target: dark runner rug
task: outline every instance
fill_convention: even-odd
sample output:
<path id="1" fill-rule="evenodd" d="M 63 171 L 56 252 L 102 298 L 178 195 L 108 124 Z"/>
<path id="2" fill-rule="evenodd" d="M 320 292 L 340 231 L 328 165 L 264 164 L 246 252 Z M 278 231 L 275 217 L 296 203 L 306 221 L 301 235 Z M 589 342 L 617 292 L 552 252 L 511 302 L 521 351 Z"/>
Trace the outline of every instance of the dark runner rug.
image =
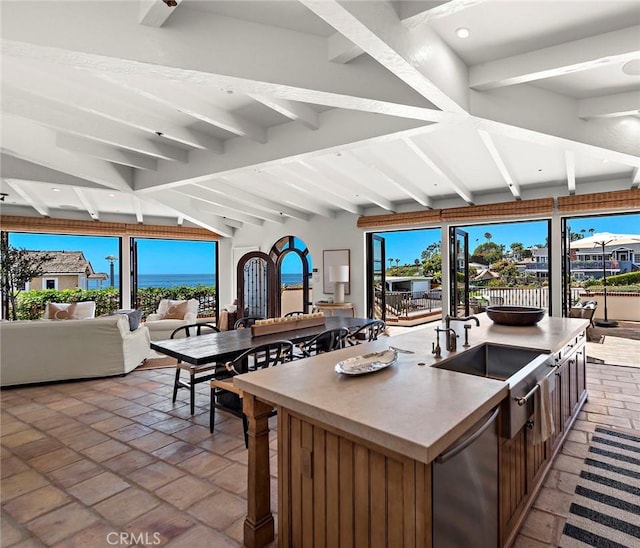
<path id="1" fill-rule="evenodd" d="M 601 427 L 597 427 L 593 434 L 576 489 L 560 543 L 560 547 L 567 548 L 593 546 L 607 548 L 630 548 L 640 546 L 640 434 L 633 434 Z"/>

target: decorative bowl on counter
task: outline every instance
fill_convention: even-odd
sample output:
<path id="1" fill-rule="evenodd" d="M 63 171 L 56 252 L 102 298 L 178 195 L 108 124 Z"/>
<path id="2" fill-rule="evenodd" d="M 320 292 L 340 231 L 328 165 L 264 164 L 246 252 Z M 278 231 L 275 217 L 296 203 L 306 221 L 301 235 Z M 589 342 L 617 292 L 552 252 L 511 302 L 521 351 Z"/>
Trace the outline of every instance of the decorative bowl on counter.
<path id="1" fill-rule="evenodd" d="M 516 326 L 528 326 L 537 324 L 545 315 L 545 311 L 543 308 L 518 306 L 500 305 L 502 306 L 487 306 L 486 311 L 487 315 L 494 323 L 503 325 Z"/>

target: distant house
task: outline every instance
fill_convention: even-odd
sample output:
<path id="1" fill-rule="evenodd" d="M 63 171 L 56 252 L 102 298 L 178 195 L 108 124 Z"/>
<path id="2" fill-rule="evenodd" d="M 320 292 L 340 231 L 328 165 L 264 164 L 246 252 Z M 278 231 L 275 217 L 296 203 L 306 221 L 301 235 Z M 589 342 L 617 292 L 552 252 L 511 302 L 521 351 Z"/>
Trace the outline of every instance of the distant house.
<path id="1" fill-rule="evenodd" d="M 387 276 L 385 279 L 387 291 L 396 292 L 409 292 L 413 294 L 423 293 L 427 293 L 430 291 L 431 277 L 419 276 Z"/>
<path id="2" fill-rule="evenodd" d="M 90 279 L 101 280 L 106 280 L 108 277 L 106 273 L 98 273 L 94 272 L 92 265 L 85 257 L 82 251 L 28 251 L 29 254 L 40 256 L 46 254 L 53 256 L 53 260 L 45 263 L 44 267 L 46 271 L 42 276 L 34 278 L 28 283 L 26 289 L 54 289 L 59 290 L 79 288 L 84 289 L 88 289 L 88 282 Z"/>

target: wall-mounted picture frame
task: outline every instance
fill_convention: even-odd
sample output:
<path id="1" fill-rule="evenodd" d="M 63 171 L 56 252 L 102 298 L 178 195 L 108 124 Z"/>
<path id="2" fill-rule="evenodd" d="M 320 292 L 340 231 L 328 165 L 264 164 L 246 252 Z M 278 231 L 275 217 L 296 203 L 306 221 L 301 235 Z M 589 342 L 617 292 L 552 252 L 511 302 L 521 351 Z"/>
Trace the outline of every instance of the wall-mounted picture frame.
<path id="1" fill-rule="evenodd" d="M 350 249 L 335 249 L 333 250 L 323 250 L 323 292 L 326 294 L 334 294 L 334 283 L 330 281 L 330 268 L 336 266 L 345 266 L 349 267 L 349 280 L 350 278 Z M 350 281 L 345 284 L 345 294 L 350 295 Z"/>

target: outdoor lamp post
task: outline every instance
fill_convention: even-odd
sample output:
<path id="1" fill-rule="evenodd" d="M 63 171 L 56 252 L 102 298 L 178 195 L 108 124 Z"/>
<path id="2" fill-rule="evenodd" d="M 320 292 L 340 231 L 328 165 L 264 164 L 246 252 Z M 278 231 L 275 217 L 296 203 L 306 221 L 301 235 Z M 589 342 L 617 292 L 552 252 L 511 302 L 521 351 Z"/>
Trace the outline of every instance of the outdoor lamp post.
<path id="1" fill-rule="evenodd" d="M 602 327 L 615 327 L 618 325 L 618 321 L 608 319 L 607 299 L 607 286 L 606 271 L 605 250 L 605 246 L 613 241 L 613 239 L 606 241 L 594 242 L 594 245 L 600 245 L 602 248 L 603 281 L 604 312 L 604 319 L 598 319 L 594 320 L 595 325 Z"/>
<path id="2" fill-rule="evenodd" d="M 114 287 L 114 264 L 118 259 L 118 257 L 111 255 L 109 255 L 104 259 L 110 262 L 110 287 Z"/>

